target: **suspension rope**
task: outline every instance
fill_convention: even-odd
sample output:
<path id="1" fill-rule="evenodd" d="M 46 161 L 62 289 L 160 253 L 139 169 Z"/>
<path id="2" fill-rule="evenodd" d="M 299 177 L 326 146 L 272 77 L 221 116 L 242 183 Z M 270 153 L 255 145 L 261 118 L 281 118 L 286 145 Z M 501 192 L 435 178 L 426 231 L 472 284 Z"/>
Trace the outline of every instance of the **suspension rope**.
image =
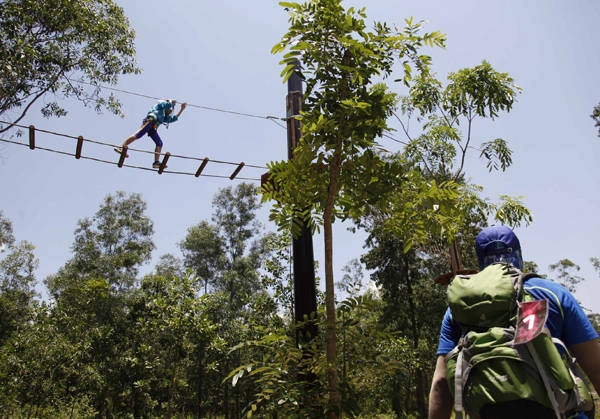
<path id="1" fill-rule="evenodd" d="M 155 169 L 127 164 L 123 164 L 119 165 L 119 163 L 90 156 L 86 156 L 82 155 L 80 149 L 75 153 L 73 153 L 35 145 L 35 131 L 57 136 L 76 140 L 80 143 L 88 142 L 112 148 L 121 146 L 101 141 L 88 139 L 78 136 L 37 128 L 32 125 L 28 126 L 17 124 L 12 125 L 20 128 L 29 129 L 30 135 L 30 139 L 29 144 L 22 142 L 1 138 L 0 141 L 17 145 L 28 146 L 32 149 L 38 149 L 59 154 L 81 158 L 107 164 L 115 165 L 136 169 L 151 171 L 156 171 Z M 207 177 L 236 179 L 256 181 L 260 181 L 260 178 L 254 178 L 242 177 L 236 176 L 243 167 L 259 169 L 268 169 L 263 165 L 247 164 L 243 162 L 234 162 L 189 156 L 169 154 L 169 158 L 176 158 L 200 161 L 202 162 L 201 169 L 205 169 L 204 168 L 208 162 L 222 165 L 233 165 L 237 168 L 232 175 L 218 175 L 201 173 L 200 169 L 195 172 L 190 172 L 167 170 L 161 170 L 160 173 L 164 173 L 184 175 L 203 176 Z M 155 153 L 151 151 L 128 148 L 127 151 L 131 151 L 153 154 Z M 0 124 L 10 124 L 5 121 L 0 121 Z M 168 153 L 161 153 L 161 156 L 166 156 Z"/>
<path id="2" fill-rule="evenodd" d="M 219 112 L 241 116 L 269 120 L 275 123 L 282 128 L 287 128 L 277 121 L 286 121 L 288 118 L 269 115 L 265 116 L 218 108 L 188 103 L 187 106 L 194 108 Z M 94 87 L 126 94 L 155 100 L 161 100 L 161 98 L 155 97 L 148 95 L 127 90 L 107 86 L 94 84 L 81 80 L 73 80 L 67 78 L 69 81 Z"/>

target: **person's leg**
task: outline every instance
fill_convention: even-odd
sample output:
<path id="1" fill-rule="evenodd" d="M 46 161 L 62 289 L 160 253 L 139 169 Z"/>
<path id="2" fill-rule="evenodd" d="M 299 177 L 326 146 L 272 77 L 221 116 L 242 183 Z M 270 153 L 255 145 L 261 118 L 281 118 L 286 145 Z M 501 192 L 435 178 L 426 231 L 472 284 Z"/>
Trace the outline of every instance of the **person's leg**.
<path id="1" fill-rule="evenodd" d="M 128 146 L 133 142 L 138 139 L 142 137 L 145 134 L 152 128 L 153 124 L 153 120 L 151 118 L 147 119 L 144 119 L 141 127 L 135 133 L 128 137 L 126 139 L 123 143 L 121 147 Z"/>
<path id="2" fill-rule="evenodd" d="M 148 131 L 148 135 L 151 137 L 155 144 L 155 148 L 154 157 L 155 163 L 161 162 L 160 161 L 160 154 L 162 149 L 163 143 L 156 129 L 153 128 Z"/>
<path id="3" fill-rule="evenodd" d="M 160 159 L 160 155 L 162 148 L 162 146 L 156 146 L 154 155 L 155 157 L 155 161 L 159 161 Z"/>

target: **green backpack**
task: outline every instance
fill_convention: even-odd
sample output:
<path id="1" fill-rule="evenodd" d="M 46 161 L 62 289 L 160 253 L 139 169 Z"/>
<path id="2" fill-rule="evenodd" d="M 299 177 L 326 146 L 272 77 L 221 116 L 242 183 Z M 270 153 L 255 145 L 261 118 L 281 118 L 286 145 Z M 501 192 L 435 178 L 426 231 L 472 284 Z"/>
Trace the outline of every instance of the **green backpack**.
<path id="1" fill-rule="evenodd" d="M 467 276 L 459 275 L 453 278 L 447 289 L 448 302 L 453 319 L 461 326 L 462 335 L 456 347 L 446 356 L 447 378 L 455 399 L 456 418 L 463 418 L 463 412 L 474 418 L 478 418 L 480 410 L 487 405 L 528 400 L 538 403 L 553 411 L 556 418 L 565 418 L 575 412 L 593 412 L 593 402 L 586 377 L 560 340 L 551 337 L 544 325 L 548 315 L 547 300 L 536 301 L 523 290 L 524 281 L 535 274 L 525 275 L 511 265 L 497 263 L 489 266 L 479 273 Z M 556 345 L 564 347 L 564 356 L 560 354 Z"/>

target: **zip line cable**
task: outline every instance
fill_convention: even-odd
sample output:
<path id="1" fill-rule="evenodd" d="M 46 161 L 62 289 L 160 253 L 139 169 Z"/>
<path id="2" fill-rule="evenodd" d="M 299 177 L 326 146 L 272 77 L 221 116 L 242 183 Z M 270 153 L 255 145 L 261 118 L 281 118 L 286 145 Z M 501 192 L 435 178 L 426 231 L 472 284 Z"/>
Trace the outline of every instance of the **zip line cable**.
<path id="1" fill-rule="evenodd" d="M 126 164 L 97 158 L 89 156 L 85 156 L 81 154 L 83 143 L 87 142 L 109 147 L 114 148 L 114 144 L 84 138 L 48 130 L 36 128 L 33 125 L 27 126 L 16 124 L 11 125 L 29 130 L 29 144 L 17 141 L 0 138 L 1 142 L 27 146 L 31 149 L 37 149 L 75 157 L 103 163 L 117 165 L 120 167 L 125 167 L 150 171 L 156 171 L 156 169 Z M 211 160 L 207 158 L 202 158 L 171 154 L 169 153 L 160 153 L 164 158 L 164 163 L 169 158 L 176 158 L 200 161 L 202 162 L 201 166 L 195 173 L 169 170 L 164 170 L 165 166 L 159 170 L 159 174 L 165 173 L 174 174 L 212 177 L 219 178 L 239 179 L 243 180 L 260 181 L 260 178 L 250 178 L 236 176 L 243 167 L 267 170 L 266 166 L 232 162 L 219 160 Z M 48 134 L 78 140 L 76 153 L 72 153 L 45 147 L 40 147 L 35 144 L 35 131 L 42 132 Z M 236 166 L 236 170 L 230 176 L 209 174 L 202 173 L 202 171 L 209 162 L 222 165 L 231 165 Z M 132 151 L 151 154 L 155 153 L 151 151 L 127 148 L 127 152 Z M 0 124 L 10 124 L 5 121 L 0 121 Z"/>
<path id="2" fill-rule="evenodd" d="M 188 103 L 187 106 L 199 109 L 207 110 L 231 114 L 239 116 L 270 120 L 282 128 L 286 128 L 277 121 L 286 121 L 287 118 L 273 116 L 269 115 L 265 116 L 223 109 Z M 71 82 L 88 85 L 90 86 L 122 93 L 154 100 L 160 100 L 162 99 L 148 95 L 126 90 L 102 85 L 97 85 L 81 80 L 73 80 L 66 78 Z"/>
<path id="3" fill-rule="evenodd" d="M 286 129 L 288 128 L 279 123 L 279 121 L 285 121 L 298 115 L 292 115 L 289 117 L 278 117 L 269 115 L 265 116 L 234 111 L 188 103 L 186 106 L 200 109 L 213 111 L 232 114 L 235 115 L 270 120 L 282 128 Z M 69 81 L 81 84 L 85 84 L 90 86 L 122 93 L 154 100 L 161 100 L 161 98 L 151 96 L 122 89 L 115 88 L 103 85 L 97 85 L 81 80 L 74 80 L 67 78 Z M 389 135 L 382 135 L 384 137 L 401 144 L 406 145 L 408 144 Z"/>
<path id="4" fill-rule="evenodd" d="M 125 167 L 152 171 L 156 170 L 145 167 L 130 165 L 121 161 L 117 162 L 81 155 L 80 150 L 82 142 L 87 142 L 105 146 L 116 147 L 120 146 L 104 142 L 52 131 L 36 128 L 32 125 L 28 127 L 23 125 L 13 123 L 4 121 L 0 121 L 1 124 L 6 124 L 22 128 L 28 128 L 30 131 L 30 142 L 29 147 L 32 149 L 37 148 L 42 150 L 76 157 L 77 159 L 82 158 L 108 164 L 115 164 L 121 167 Z M 165 165 L 159 170 L 159 174 L 165 173 L 224 178 L 229 178 L 232 180 L 235 178 L 247 180 L 259 181 L 262 179 L 237 177 L 240 170 L 245 167 L 268 169 L 264 166 L 224 161 L 173 154 L 168 153 L 160 154 L 165 156 L 165 160 L 171 157 L 190 160 L 202 161 L 202 164 L 196 173 L 164 170 Z M 78 150 L 76 154 L 33 145 L 35 141 L 31 139 L 36 136 L 31 131 L 37 131 L 49 134 L 78 140 Z M 296 115 L 284 118 L 269 115 L 264 116 L 211 107 L 188 103 L 187 106 L 199 109 L 214 111 L 247 117 L 270 120 L 282 128 L 286 129 L 288 128 L 282 125 L 277 121 L 287 121 Z M 208 162 L 219 164 L 232 165 L 238 166 L 236 170 L 231 176 L 202 174 L 201 172 Z M 135 92 L 87 82 L 80 80 L 74 80 L 67 78 L 68 81 L 87 85 L 98 88 L 155 100 L 161 100 L 161 98 Z M 128 147 L 127 150 L 141 153 L 154 154 L 152 151 L 137 149 Z M 1 142 L 9 143 L 27 146 L 27 144 L 2 138 L 0 138 Z M 389 135 L 384 135 L 384 137 L 405 145 L 407 144 Z"/>

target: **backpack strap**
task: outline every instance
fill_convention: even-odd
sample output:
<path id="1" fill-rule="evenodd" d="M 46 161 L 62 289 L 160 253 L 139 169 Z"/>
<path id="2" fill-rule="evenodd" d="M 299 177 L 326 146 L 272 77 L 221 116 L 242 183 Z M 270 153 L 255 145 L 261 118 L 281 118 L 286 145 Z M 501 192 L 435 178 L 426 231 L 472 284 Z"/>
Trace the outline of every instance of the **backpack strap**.
<path id="1" fill-rule="evenodd" d="M 531 278 L 537 277 L 538 278 L 540 277 L 539 274 L 532 272 L 528 272 L 530 273 L 523 273 L 522 276 L 522 281 L 524 282 Z"/>
<path id="2" fill-rule="evenodd" d="M 546 389 L 548 397 L 552 405 L 552 407 L 557 419 L 565 418 L 565 416 L 561 414 L 558 402 L 554 393 L 554 389 L 552 388 L 551 381 L 550 377 L 549 377 L 545 367 L 539 357 L 531 341 L 530 341 L 525 344 L 530 354 L 536 365 L 538 371 L 542 379 L 542 381 Z"/>
<path id="3" fill-rule="evenodd" d="M 455 411 L 455 419 L 463 419 L 463 355 L 463 351 L 461 350 L 458 354 L 456 366 L 454 385 L 455 389 L 455 401 L 454 405 Z"/>

